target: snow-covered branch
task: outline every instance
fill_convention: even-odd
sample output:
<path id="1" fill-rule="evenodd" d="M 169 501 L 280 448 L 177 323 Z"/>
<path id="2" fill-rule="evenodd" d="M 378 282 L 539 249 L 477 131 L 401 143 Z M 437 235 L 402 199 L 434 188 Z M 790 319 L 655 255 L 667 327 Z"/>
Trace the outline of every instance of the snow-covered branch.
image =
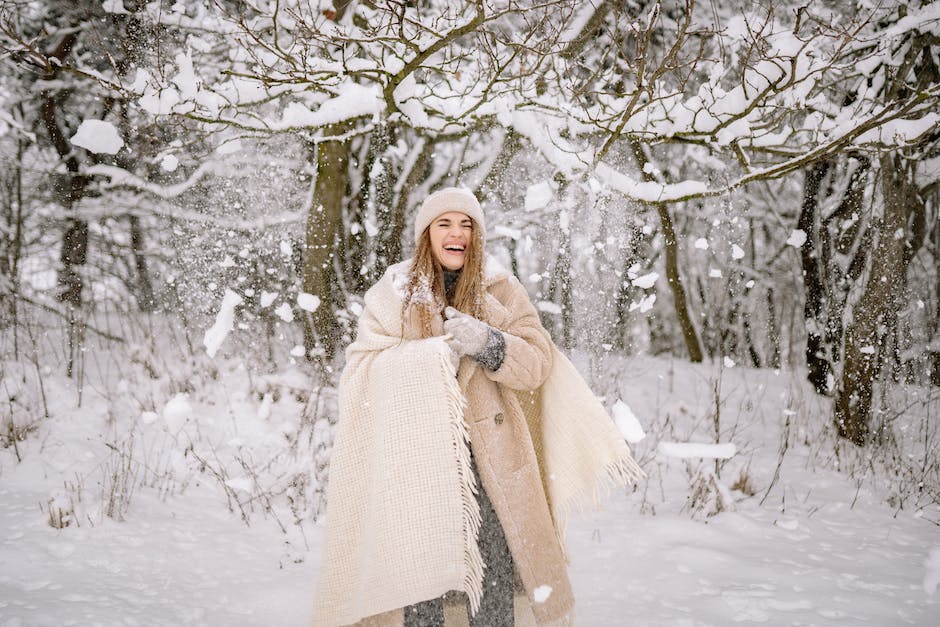
<path id="1" fill-rule="evenodd" d="M 847 149 L 861 149 L 867 146 L 889 144 L 896 147 L 915 142 L 919 138 L 940 128 L 940 115 L 932 111 L 923 114 L 923 103 L 935 102 L 940 96 L 940 86 L 936 86 L 900 104 L 887 106 L 863 120 L 856 120 L 850 128 L 840 128 L 840 134 L 796 157 L 765 167 L 753 169 L 723 186 L 711 189 L 702 181 L 686 181 L 670 184 L 650 182 L 638 182 L 600 162 L 594 172 L 599 179 L 631 200 L 643 203 L 668 203 L 686 201 L 691 199 L 724 195 L 735 189 L 760 180 L 769 180 L 786 176 Z M 914 120 L 903 119 L 914 110 L 919 110 L 923 116 Z"/>
<path id="2" fill-rule="evenodd" d="M 163 199 L 172 199 L 188 191 L 199 182 L 210 175 L 222 173 L 228 169 L 217 163 L 209 161 L 201 164 L 182 182 L 165 186 L 150 182 L 127 170 L 119 167 L 101 164 L 93 165 L 85 170 L 88 175 L 100 175 L 108 178 L 107 182 L 102 183 L 102 189 L 126 188 L 138 190 Z"/>

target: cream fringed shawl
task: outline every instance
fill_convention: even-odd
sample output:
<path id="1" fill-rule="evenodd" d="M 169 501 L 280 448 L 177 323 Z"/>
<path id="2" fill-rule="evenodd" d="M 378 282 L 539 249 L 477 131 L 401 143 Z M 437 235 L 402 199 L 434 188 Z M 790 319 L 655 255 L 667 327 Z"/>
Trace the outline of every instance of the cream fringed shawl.
<path id="1" fill-rule="evenodd" d="M 480 520 L 463 411 L 466 406 L 442 338 L 402 341 L 401 300 L 388 274 L 367 293 L 356 341 L 348 347 L 346 364 L 339 384 L 340 420 L 333 448 L 328 489 L 327 530 L 313 625 L 328 627 L 351 624 L 363 618 L 439 596 L 452 589 L 467 592 L 476 608 L 482 593 L 482 561 L 476 541 Z"/>
<path id="2" fill-rule="evenodd" d="M 410 263 L 406 261 L 392 267 L 366 295 L 356 341 L 347 349 L 347 361 L 340 383 L 340 420 L 332 455 L 328 493 L 327 528 L 313 621 L 315 627 L 345 625 L 455 590 L 466 591 L 475 609 L 482 594 L 482 563 L 476 541 L 480 518 L 470 466 L 468 433 L 463 420 L 464 401 L 442 339 L 402 340 L 401 294 L 397 288 Z M 533 433 L 550 504 L 561 527 L 572 504 L 596 501 L 599 486 L 630 483 L 644 476 L 605 410 L 567 358 L 555 348 L 552 368 L 538 395 L 538 434 Z M 501 278 L 489 262 L 484 287 Z"/>

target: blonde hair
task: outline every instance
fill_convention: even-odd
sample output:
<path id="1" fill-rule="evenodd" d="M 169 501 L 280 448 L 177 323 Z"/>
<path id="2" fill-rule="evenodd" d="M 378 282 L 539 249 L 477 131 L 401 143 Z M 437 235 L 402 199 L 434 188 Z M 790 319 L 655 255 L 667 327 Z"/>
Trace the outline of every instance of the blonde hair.
<path id="1" fill-rule="evenodd" d="M 444 308 L 448 305 L 486 322 L 483 286 L 484 245 L 482 231 L 476 222 L 471 220 L 473 226 L 470 243 L 466 252 L 465 260 L 455 287 L 452 302 L 447 302 L 444 283 L 443 267 L 435 257 L 432 250 L 428 227 L 423 231 L 419 238 L 409 271 L 402 307 L 403 329 L 404 335 L 404 321 L 409 314 L 419 322 L 421 338 L 432 337 L 431 319 L 436 314 L 442 315 Z"/>

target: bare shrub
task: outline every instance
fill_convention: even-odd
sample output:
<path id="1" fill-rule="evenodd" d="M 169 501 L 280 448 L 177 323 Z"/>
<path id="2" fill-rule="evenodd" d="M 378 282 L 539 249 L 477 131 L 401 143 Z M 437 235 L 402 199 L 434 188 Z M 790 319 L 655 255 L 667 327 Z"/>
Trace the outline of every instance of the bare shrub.
<path id="1" fill-rule="evenodd" d="M 76 504 L 81 504 L 83 489 L 81 480 L 77 478 L 76 482 L 64 482 L 63 489 L 55 492 L 44 503 L 40 503 L 40 509 L 45 511 L 48 523 L 52 528 L 61 529 L 72 526 L 80 527 L 80 518 Z"/>
<path id="2" fill-rule="evenodd" d="M 99 484 L 104 515 L 118 521 L 124 521 L 131 504 L 132 498 L 138 485 L 138 476 L 139 466 L 134 457 L 135 438 L 132 431 L 125 440 L 117 445 L 109 443 L 110 455 L 102 466 L 102 478 Z"/>
<path id="3" fill-rule="evenodd" d="M 683 510 L 689 512 L 693 517 L 700 516 L 710 517 L 725 511 L 731 511 L 735 510 L 734 499 L 728 487 L 724 485 L 707 463 L 703 463 L 696 471 L 692 471 L 691 465 L 687 465 L 687 472 L 690 478 L 690 492 Z"/>
<path id="4" fill-rule="evenodd" d="M 756 488 L 754 487 L 750 473 L 750 467 L 749 464 L 741 469 L 737 479 L 732 483 L 730 487 L 732 491 L 737 491 L 747 496 L 754 496 L 757 492 Z"/>

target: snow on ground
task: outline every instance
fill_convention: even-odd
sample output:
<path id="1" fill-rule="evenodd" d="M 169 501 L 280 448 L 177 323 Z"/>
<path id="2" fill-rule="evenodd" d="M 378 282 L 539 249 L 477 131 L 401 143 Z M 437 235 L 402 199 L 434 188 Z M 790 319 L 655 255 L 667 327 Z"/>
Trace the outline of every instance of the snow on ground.
<path id="1" fill-rule="evenodd" d="M 572 516 L 567 535 L 578 625 L 940 625 L 940 510 L 908 494 L 905 509 L 897 508 L 897 491 L 886 477 L 847 470 L 848 451 L 836 458 L 827 439 L 825 404 L 810 393 L 797 375 L 644 357 L 593 362 L 575 357 L 600 395 L 625 401 L 648 435 L 632 447 L 650 476 L 636 491 L 613 489 L 602 510 Z M 109 369 L 110 376 L 129 380 L 87 387 L 78 409 L 76 392 L 65 379 L 50 374 L 46 383 L 52 418 L 42 421 L 16 446 L 0 450 L 0 627 L 23 625 L 306 625 L 310 618 L 323 529 L 311 521 L 296 527 L 284 502 L 276 500 L 273 515 L 256 506 L 247 524 L 227 508 L 236 485 L 248 492 L 252 482 L 232 459 L 277 460 L 270 467 L 283 470 L 291 463 L 277 447 L 299 420 L 303 405 L 232 362 L 220 362 L 216 375 L 197 379 L 188 390 L 190 407 L 181 433 L 214 444 L 218 465 L 228 464 L 230 495 L 210 472 L 201 472 L 159 415 L 182 390 L 160 376 L 151 383 L 131 377 L 131 368 Z M 100 485 L 116 457 L 104 443 L 132 424 L 146 464 L 176 469 L 161 485 L 156 473 L 139 472 L 152 484 L 134 489 L 121 522 L 100 514 L 106 503 Z M 676 458 L 657 452 L 661 442 L 733 443 L 736 453 L 730 460 Z M 48 524 L 49 499 L 60 505 L 75 495 L 75 483 L 83 484 L 78 525 L 56 530 Z M 107 400 L 117 392 L 144 401 L 148 414 L 129 401 Z M 698 477 L 705 496 L 694 502 L 691 486 Z M 717 436 L 713 416 L 717 388 L 721 412 Z M 788 421 L 788 448 L 781 462 L 779 453 Z M 295 389 L 303 379 L 295 369 L 288 378 Z M 722 497 L 727 511 L 708 516 Z M 915 410 L 900 418 L 916 421 Z"/>
<path id="2" fill-rule="evenodd" d="M 121 524 L 109 519 L 97 526 L 57 530 L 50 528 L 36 506 L 42 495 L 5 488 L 0 490 L 3 507 L 0 517 L 0 624 L 4 627 L 22 626 L 101 625 L 155 626 L 160 625 L 247 625 L 306 625 L 312 606 L 310 583 L 315 577 L 314 565 L 275 526 L 258 521 L 250 528 L 228 512 L 213 490 L 196 490 L 166 504 L 145 491 L 135 497 L 134 514 Z M 317 553 L 319 535 L 312 537 L 311 553 Z"/>
<path id="3" fill-rule="evenodd" d="M 779 509 L 746 508 L 742 511 L 723 513 L 704 523 L 673 514 L 637 516 L 631 500 L 621 495 L 611 501 L 604 512 L 574 525 L 568 536 L 568 549 L 572 557 L 571 574 L 578 603 L 577 622 L 586 625 L 728 625 L 734 623 L 780 625 L 940 625 L 940 597 L 926 595 L 921 584 L 925 554 L 940 541 L 936 527 L 904 512 L 896 518 L 875 503 L 849 510 L 845 485 L 834 484 L 782 514 Z"/>

